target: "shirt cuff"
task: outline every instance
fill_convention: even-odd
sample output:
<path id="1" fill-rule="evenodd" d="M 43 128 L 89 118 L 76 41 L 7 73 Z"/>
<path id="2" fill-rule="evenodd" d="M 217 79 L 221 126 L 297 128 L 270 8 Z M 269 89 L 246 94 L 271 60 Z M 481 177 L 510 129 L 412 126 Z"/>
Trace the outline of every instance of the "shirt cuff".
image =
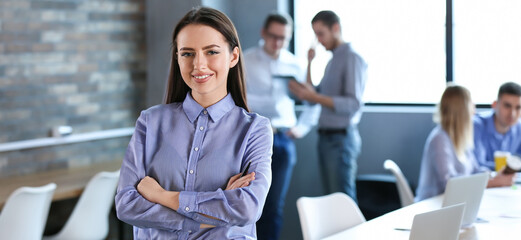
<path id="1" fill-rule="evenodd" d="M 178 213 L 191 219 L 199 223 L 204 223 L 216 226 L 224 226 L 225 222 L 221 220 L 212 219 L 199 214 L 200 211 L 196 202 L 197 192 L 181 191 L 179 197 L 179 207 L 177 211 Z M 201 225 L 197 225 L 197 229 L 199 229 Z M 183 225 L 184 228 L 184 222 Z"/>
<path id="2" fill-rule="evenodd" d="M 311 129 L 311 127 L 307 125 L 302 124 L 298 124 L 294 127 L 293 127 L 292 131 L 295 131 L 295 134 L 300 137 L 303 137 L 308 134 Z"/>
<path id="3" fill-rule="evenodd" d="M 196 199 L 196 192 L 182 191 L 181 191 L 179 195 L 179 207 L 177 211 L 179 213 L 185 216 L 190 217 L 192 212 L 198 212 L 197 208 Z"/>
<path id="4" fill-rule="evenodd" d="M 182 228 L 183 230 L 188 232 L 189 234 L 198 231 L 200 228 L 200 223 L 195 221 L 195 220 L 189 218 L 185 218 Z"/>

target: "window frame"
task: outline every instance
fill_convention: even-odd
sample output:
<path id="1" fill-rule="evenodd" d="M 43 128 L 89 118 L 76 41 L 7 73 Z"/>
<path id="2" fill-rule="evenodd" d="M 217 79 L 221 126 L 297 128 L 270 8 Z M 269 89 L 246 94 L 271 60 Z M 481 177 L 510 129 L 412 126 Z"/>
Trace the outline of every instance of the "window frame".
<path id="1" fill-rule="evenodd" d="M 454 41 L 453 34 L 453 0 L 446 0 L 446 11 L 445 34 L 445 48 L 446 62 L 445 66 L 446 70 L 446 77 L 445 81 L 447 85 L 453 83 L 454 83 L 454 58 L 453 45 Z M 374 102 L 370 103 L 365 103 L 365 105 L 372 106 L 435 106 L 437 103 L 406 103 L 384 102 Z M 288 8 L 290 16 L 295 20 L 295 0 L 288 0 Z M 293 31 L 291 40 L 289 44 L 288 48 L 290 52 L 295 53 L 295 31 Z M 491 104 L 476 104 L 476 108 L 491 108 Z"/>

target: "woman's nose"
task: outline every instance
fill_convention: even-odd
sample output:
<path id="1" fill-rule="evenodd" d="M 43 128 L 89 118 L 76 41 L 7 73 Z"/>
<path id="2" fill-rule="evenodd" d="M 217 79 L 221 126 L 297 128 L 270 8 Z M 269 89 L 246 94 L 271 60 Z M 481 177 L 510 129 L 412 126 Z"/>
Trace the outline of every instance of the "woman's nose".
<path id="1" fill-rule="evenodd" d="M 197 69 L 204 69 L 206 66 L 207 62 L 205 56 L 201 54 L 196 54 L 196 56 L 194 58 L 194 68 Z"/>

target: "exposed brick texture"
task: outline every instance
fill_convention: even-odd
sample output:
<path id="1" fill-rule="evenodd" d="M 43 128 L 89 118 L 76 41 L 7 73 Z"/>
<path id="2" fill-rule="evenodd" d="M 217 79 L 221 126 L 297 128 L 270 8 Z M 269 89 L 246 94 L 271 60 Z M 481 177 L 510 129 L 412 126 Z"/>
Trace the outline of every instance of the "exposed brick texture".
<path id="1" fill-rule="evenodd" d="M 145 2 L 141 0 L 109 0 L 97 1 L 57 0 L 53 1 L 39 0 L 0 0 L 0 143 L 49 137 L 50 128 L 60 125 L 71 125 L 75 134 L 102 130 L 134 126 L 138 114 L 145 106 L 146 81 L 145 16 Z M 129 137 L 0 153 L 0 177 L 24 174 L 51 169 L 73 167 L 101 161 L 108 161 L 123 158 Z"/>

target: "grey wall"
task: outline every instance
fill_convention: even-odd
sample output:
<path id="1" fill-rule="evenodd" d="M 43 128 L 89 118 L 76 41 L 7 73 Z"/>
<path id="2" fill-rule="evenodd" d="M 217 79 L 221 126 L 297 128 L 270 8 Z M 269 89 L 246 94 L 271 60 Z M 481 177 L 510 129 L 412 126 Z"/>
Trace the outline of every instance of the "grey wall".
<path id="1" fill-rule="evenodd" d="M 383 161 L 386 159 L 392 159 L 399 165 L 412 186 L 416 186 L 419 174 L 420 163 L 424 145 L 428 135 L 435 124 L 432 119 L 432 115 L 435 110 L 435 107 L 376 107 L 364 113 L 360 126 L 360 132 L 363 141 L 362 152 L 359 161 L 359 174 L 376 173 L 387 173 L 383 168 Z"/>
<path id="2" fill-rule="evenodd" d="M 229 16 L 234 23 L 238 32 L 243 50 L 257 45 L 260 38 L 260 32 L 266 16 L 269 12 L 279 9 L 278 8 L 277 0 L 265 0 L 261 1 L 257 0 L 233 0 L 231 6 Z"/>
<path id="3" fill-rule="evenodd" d="M 184 0 L 180 1 L 150 0 L 146 0 L 146 48 L 147 56 L 147 84 L 146 105 L 149 107 L 161 103 L 163 98 L 166 82 L 168 76 L 170 59 L 172 51 L 171 46 L 171 38 L 173 29 L 179 20 L 193 7 L 201 5 L 201 0 Z"/>
<path id="4" fill-rule="evenodd" d="M 228 15 L 233 22 L 239 34 L 242 48 L 245 49 L 257 45 L 260 38 L 260 32 L 266 16 L 269 12 L 277 10 L 278 11 L 283 11 L 287 12 L 288 6 L 288 1 L 284 0 L 209 0 L 204 0 L 203 5 L 218 9 Z"/>

